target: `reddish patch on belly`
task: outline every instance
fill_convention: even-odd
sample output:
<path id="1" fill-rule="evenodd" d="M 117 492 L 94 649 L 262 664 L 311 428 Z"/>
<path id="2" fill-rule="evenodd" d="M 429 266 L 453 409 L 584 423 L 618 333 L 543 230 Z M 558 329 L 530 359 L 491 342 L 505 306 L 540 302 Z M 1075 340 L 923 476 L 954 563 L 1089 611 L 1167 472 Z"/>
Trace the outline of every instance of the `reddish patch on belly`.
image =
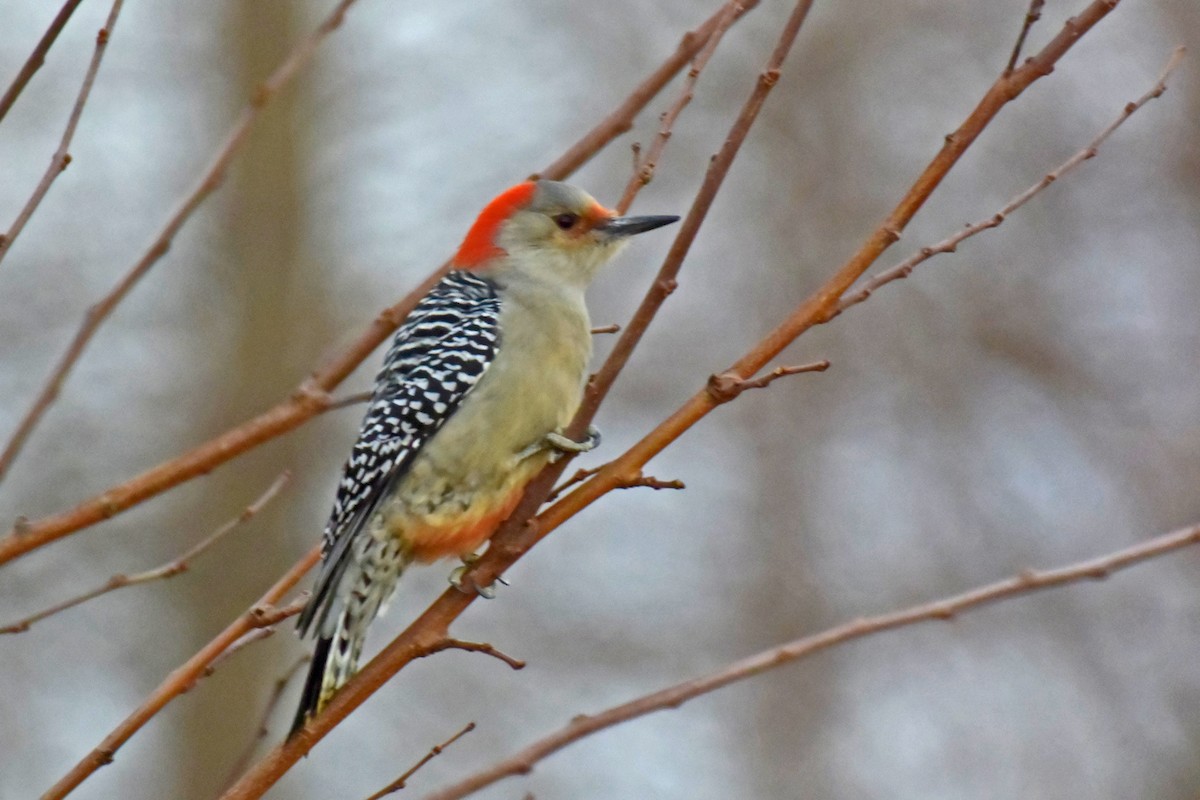
<path id="1" fill-rule="evenodd" d="M 522 495 L 523 484 L 518 486 L 506 496 L 501 496 L 489 503 L 478 502 L 451 524 L 432 524 L 414 518 L 395 522 L 391 526 L 404 542 L 410 554 L 416 561 L 428 563 L 446 557 L 466 555 L 473 552 L 488 539 L 515 508 Z"/>

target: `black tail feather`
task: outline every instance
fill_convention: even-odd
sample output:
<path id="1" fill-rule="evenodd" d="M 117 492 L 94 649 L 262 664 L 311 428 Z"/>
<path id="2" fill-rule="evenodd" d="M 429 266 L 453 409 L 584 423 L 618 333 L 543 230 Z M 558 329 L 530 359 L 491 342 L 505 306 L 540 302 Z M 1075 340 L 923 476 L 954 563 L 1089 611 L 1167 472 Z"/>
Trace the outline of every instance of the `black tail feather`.
<path id="1" fill-rule="evenodd" d="M 311 662 L 302 693 L 298 710 L 288 735 L 288 740 L 292 738 L 317 711 L 320 698 L 322 684 L 332 645 L 333 638 L 322 636 L 317 639 Z"/>

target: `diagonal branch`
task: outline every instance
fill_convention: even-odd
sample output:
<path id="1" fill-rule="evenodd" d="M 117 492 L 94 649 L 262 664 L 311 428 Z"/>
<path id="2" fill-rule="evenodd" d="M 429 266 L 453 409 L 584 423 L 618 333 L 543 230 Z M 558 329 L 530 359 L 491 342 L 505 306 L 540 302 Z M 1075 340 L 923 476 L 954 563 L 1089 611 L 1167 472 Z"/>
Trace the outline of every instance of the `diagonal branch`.
<path id="1" fill-rule="evenodd" d="M 130 575 L 126 574 L 115 574 L 102 585 L 0 628 L 0 634 L 24 633 L 35 623 L 103 595 L 123 588 L 171 578 L 188 570 L 192 562 L 231 532 L 254 517 L 284 488 L 291 478 L 290 471 L 284 471 L 263 494 L 249 505 L 236 517 L 222 525 L 201 541 L 176 558 L 155 568 Z"/>
<path id="2" fill-rule="evenodd" d="M 569 745 L 599 731 L 657 711 L 677 708 L 686 702 L 729 685 L 857 639 L 921 623 L 955 619 L 958 615 L 994 603 L 1076 583 L 1107 578 L 1113 573 L 1200 543 L 1200 525 L 1167 534 L 1108 555 L 1049 570 L 1026 570 L 1013 577 L 955 595 L 892 612 L 857 619 L 756 654 L 701 677 L 680 683 L 592 715 L 577 715 L 567 726 L 457 783 L 426 796 L 423 800 L 459 800 L 507 777 L 530 773 L 538 762 Z"/>
<path id="3" fill-rule="evenodd" d="M 377 792 L 371 795 L 367 800 L 379 800 L 406 787 L 407 782 L 413 775 L 430 761 L 463 736 L 475 729 L 476 723 L 470 722 L 451 737 L 440 744 L 435 746 L 421 759 L 398 778 Z"/>
<path id="4" fill-rule="evenodd" d="M 5 235 L 0 235 L 0 263 L 4 259 L 19 235 L 48 192 L 55 179 L 63 172 L 71 161 L 69 149 L 84 108 L 89 97 L 102 60 L 122 7 L 123 0 L 114 0 L 104 27 L 98 32 L 92 58 L 86 72 L 79 92 L 58 147 L 51 158 L 51 162 L 40 181 Z M 4 110 L 0 109 L 0 118 Z M 62 10 L 67 13 L 67 6 Z"/>
<path id="5" fill-rule="evenodd" d="M 15 525 L 8 535 L 0 538 L 0 564 L 86 527 L 91 526 L 212 469 L 269 440 L 289 432 L 329 407 L 329 392 L 347 377 L 403 320 L 419 300 L 442 276 L 445 264 L 399 302 L 379 313 L 365 331 L 344 352 L 316 371 L 290 398 L 223 434 L 79 504 L 74 508 L 28 523 Z M 545 178 L 562 179 L 631 126 L 633 118 L 700 49 L 724 12 L 723 8 L 693 32 L 684 36 L 677 50 L 610 115 L 540 174 Z M 54 399 L 61 381 L 51 380 L 18 432 L 0 460 L 0 476 L 49 403 Z M 73 357 L 60 376 L 74 363 Z"/>

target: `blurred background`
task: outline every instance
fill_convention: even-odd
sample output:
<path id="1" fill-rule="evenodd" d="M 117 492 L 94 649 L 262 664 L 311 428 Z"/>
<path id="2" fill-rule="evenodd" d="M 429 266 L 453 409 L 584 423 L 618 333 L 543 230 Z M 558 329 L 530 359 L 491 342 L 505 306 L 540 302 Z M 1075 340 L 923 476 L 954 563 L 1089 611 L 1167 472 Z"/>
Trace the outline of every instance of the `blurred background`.
<path id="1" fill-rule="evenodd" d="M 1134 117 L 1091 162 L 991 231 L 800 340 L 782 363 L 831 359 L 829 373 L 785 379 L 719 410 L 648 466 L 648 474 L 686 482 L 686 492 L 616 492 L 570 522 L 513 569 L 497 601 L 474 605 L 454 631 L 529 661 L 521 673 L 474 653 L 450 652 L 412 664 L 292 770 L 270 796 L 295 799 L 368 796 L 471 719 L 479 727 L 417 775 L 408 793 L 422 793 L 494 760 L 566 721 L 838 622 L 959 591 L 1018 571 L 1085 559 L 1200 519 L 1200 83 L 1193 55 L 1164 96 Z M 269 407 L 450 254 L 483 202 L 552 159 L 608 112 L 719 3 L 361 2 L 293 87 L 269 108 L 230 177 L 102 330 L 0 489 L 0 518 L 37 517 L 68 507 Z M 943 624 L 872 637 L 584 741 L 480 797 L 597 798 L 1195 798 L 1200 790 L 1200 553 L 1187 552 L 1093 583 L 1010 602 Z M 877 224 L 1006 63 L 1027 2 L 818 2 L 668 301 L 597 420 L 606 440 L 581 466 L 615 457 L 758 339 L 841 262 Z M 0 569 L 0 624 L 106 580 L 170 560 L 255 499 L 284 467 L 297 476 L 281 498 L 175 579 L 112 594 L 0 640 L 0 798 L 30 798 L 44 790 L 317 540 L 361 410 L 329 413 L 201 479 Z M 0 438 L 7 439 L 86 310 L 135 261 L 207 163 L 251 91 L 328 9 L 317 0 L 232 0 L 200 4 L 127 3 L 63 174 L 0 269 Z M 995 210 L 1074 152 L 1151 84 L 1175 44 L 1200 52 L 1200 6 L 1191 0 L 1124 3 L 986 131 L 879 268 Z M 73 795 L 82 798 L 213 798 L 251 738 L 274 682 L 305 650 L 288 623 L 172 704 Z M 767 0 L 726 35 L 636 212 L 683 214 L 792 4 Z M 85 2 L 0 130 L 0 225 L 9 225 L 53 154 L 109 3 Z M 595 323 L 625 322 L 670 241 L 646 237 L 597 283 L 590 297 Z M 650 142 L 670 87 L 624 136 L 572 180 L 613 203 L 629 175 L 629 142 Z M 6 3 L 0 43 L 0 83 L 8 85 L 58 7 L 34 0 Z M 376 650 L 443 589 L 451 564 L 413 572 L 369 641 Z M 1027 51 L 1039 49 L 1084 2 L 1050 2 Z M 271 719 L 271 742 L 283 736 L 299 683 Z M 344 384 L 346 392 L 369 388 L 379 355 Z"/>

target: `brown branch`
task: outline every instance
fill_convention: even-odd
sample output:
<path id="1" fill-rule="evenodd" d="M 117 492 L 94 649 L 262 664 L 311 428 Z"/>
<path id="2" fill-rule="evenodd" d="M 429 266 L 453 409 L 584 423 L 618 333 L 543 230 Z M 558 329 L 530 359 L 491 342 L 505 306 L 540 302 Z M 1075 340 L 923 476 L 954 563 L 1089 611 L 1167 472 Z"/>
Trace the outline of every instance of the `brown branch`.
<path id="1" fill-rule="evenodd" d="M 686 74 L 683 84 L 674 102 L 660 117 L 660 129 L 648 151 L 642 157 L 640 147 L 635 147 L 633 172 L 620 200 L 615 208 L 618 214 L 623 214 L 629 209 L 639 192 L 652 181 L 659 161 L 671 136 L 674 124 L 682 112 L 691 102 L 698 79 L 727 30 L 747 8 L 737 0 L 730 0 L 719 13 L 718 21 L 705 46 L 698 52 Z"/>
<path id="2" fill-rule="evenodd" d="M 270 734 L 269 721 L 282 698 L 287 686 L 300 669 L 311 661 L 311 655 L 305 654 L 294 662 L 276 681 L 265 705 L 253 737 L 230 769 L 224 785 L 228 786 L 242 773 L 249 764 L 258 745 Z"/>
<path id="3" fill-rule="evenodd" d="M 597 473 L 602 469 L 604 465 L 590 468 L 580 468 L 568 479 L 553 488 L 546 498 L 546 502 L 550 502 L 559 496 L 567 489 L 581 482 L 587 478 Z"/>
<path id="4" fill-rule="evenodd" d="M 0 236 L 0 261 L 1 263 L 30 218 L 45 197 L 54 181 L 66 168 L 71 161 L 69 148 L 90 93 L 123 4 L 123 0 L 114 0 L 104 27 L 98 32 L 92 58 L 84 77 L 82 84 L 58 147 L 52 157 L 49 165 L 41 180 L 19 213 L 6 234 Z M 0 477 L 4 473 L 0 467 Z"/>
<path id="5" fill-rule="evenodd" d="M 156 495 L 203 474 L 262 443 L 289 432 L 329 406 L 329 393 L 393 332 L 420 299 L 440 279 L 448 265 L 443 265 L 398 303 L 382 311 L 350 347 L 316 372 L 287 400 L 223 434 L 79 504 L 74 508 L 35 521 L 15 524 L 9 534 L 0 539 L 0 564 L 120 513 Z M 545 178 L 562 179 L 632 125 L 633 118 L 699 50 L 725 7 L 695 31 L 685 36 L 679 48 L 610 115 L 540 174 Z M 52 381 L 35 404 L 34 421 L 23 424 L 7 450 L 13 450 L 13 456 L 0 455 L 0 476 L 42 413 L 56 395 L 60 381 Z"/>
<path id="6" fill-rule="evenodd" d="M 1120 570 L 1200 543 L 1200 526 L 1192 526 L 1104 556 L 1050 570 L 1026 570 L 1013 577 L 952 596 L 876 616 L 859 618 L 737 661 L 707 675 L 680 683 L 593 715 L 577 715 L 568 725 L 505 759 L 453 785 L 426 796 L 424 800 L 459 800 L 506 777 L 530 773 L 538 762 L 570 744 L 599 731 L 659 710 L 673 709 L 694 698 L 842 644 L 883 632 L 930 621 L 947 620 L 986 605 L 1084 581 L 1103 579 Z"/>
<path id="7" fill-rule="evenodd" d="M 457 649 L 472 652 L 476 652 L 490 656 L 504 662 L 514 670 L 520 670 L 525 668 L 526 662 L 509 655 L 487 643 L 480 643 L 451 638 L 446 638 L 441 642 L 429 653 L 452 649 Z"/>
<path id="8" fill-rule="evenodd" d="M 32 77 L 45 62 L 45 57 L 70 18 L 82 0 L 67 0 L 62 7 L 0 100 L 0 121 L 2 121 Z"/>
<path id="9" fill-rule="evenodd" d="M 334 696 L 325 710 L 249 770 L 224 796 L 222 800 L 248 800 L 261 795 L 336 725 L 407 663 L 428 653 L 447 637 L 449 625 L 474 601 L 475 595 L 467 595 L 452 588 L 448 590 Z M 797 37 L 812 0 L 800 0 L 784 26 L 777 45 L 716 158 L 711 163 L 704 182 L 652 288 L 605 365 L 591 383 L 583 407 L 568 430 L 570 435 L 579 436 L 667 293 L 662 291 L 668 281 L 673 281 L 721 183 L 769 91 L 779 78 L 779 68 Z M 566 458 L 544 470 L 527 490 L 517 509 L 501 527 L 484 555 L 464 578 L 478 586 L 490 585 L 541 537 L 540 524 L 528 521 L 547 496 L 565 466 Z M 620 475 L 625 481 L 637 475 L 638 470 L 627 470 Z M 555 507 L 575 496 L 578 490 Z"/>
<path id="10" fill-rule="evenodd" d="M 592 335 L 611 334 L 618 333 L 621 329 L 621 324 L 613 323 L 603 326 L 593 327 L 590 332 Z"/>
<path id="11" fill-rule="evenodd" d="M 1187 53 L 1185 47 L 1176 47 L 1160 74 L 1154 86 L 1134 102 L 1127 103 L 1118 117 L 1104 129 L 1087 145 L 1027 189 L 1010 200 L 999 212 L 968 225 L 940 242 L 922 248 L 904 261 L 865 282 L 852 293 L 844 296 L 837 304 L 838 313 L 867 299 L 882 286 L 910 275 L 917 266 L 935 255 L 955 252 L 961 242 L 986 230 L 998 227 L 1014 212 L 1042 191 L 1086 161 L 1096 156 L 1100 145 L 1131 116 L 1151 100 L 1161 96 L 1166 90 L 1166 80 Z"/>
<path id="12" fill-rule="evenodd" d="M 778 367 L 765 375 L 754 379 L 744 379 L 735 373 L 729 372 L 710 376 L 706 389 L 716 402 L 720 404 L 726 403 L 734 399 L 746 390 L 765 388 L 779 378 L 792 375 L 815 372 L 825 372 L 830 366 L 828 359 L 801 365 Z"/>
<path id="13" fill-rule="evenodd" d="M 71 792 L 99 768 L 111 763 L 117 750 L 174 698 L 190 689 L 217 658 L 249 632 L 263 626 L 264 608 L 273 607 L 320 559 L 320 546 L 315 546 L 265 593 L 257 603 L 238 618 L 186 662 L 170 674 L 143 702 L 134 712 L 109 733 L 97 747 L 90 752 L 42 796 L 42 800 L 59 800 Z"/>
<path id="14" fill-rule="evenodd" d="M 370 796 L 366 800 L 377 800 L 405 788 L 408 780 L 420 769 L 426 764 L 463 736 L 474 730 L 476 726 L 475 722 L 470 722 L 455 734 L 444 742 L 435 746 L 423 757 L 398 778 L 387 786 Z"/>
<path id="15" fill-rule="evenodd" d="M 644 487 L 656 490 L 686 490 L 686 486 L 680 479 L 664 480 L 655 477 L 639 474 L 631 478 L 623 479 L 616 488 L 621 489 Z"/>
<path id="16" fill-rule="evenodd" d="M 291 479 L 290 471 L 284 471 L 261 496 L 249 505 L 236 517 L 222 525 L 204 539 L 176 558 L 155 568 L 130 575 L 124 574 L 113 575 L 102 585 L 5 626 L 0 627 L 0 634 L 9 634 L 27 631 L 35 623 L 100 596 L 123 588 L 170 578 L 187 571 L 193 561 L 231 532 L 251 519 L 277 495 Z"/>
<path id="17" fill-rule="evenodd" d="M 1008 62 L 1003 73 L 1004 77 L 1012 74 L 1015 68 L 1027 37 L 1032 27 L 1040 18 L 1044 0 L 1031 0 L 1029 9 L 1026 15 L 1020 32 Z"/>

